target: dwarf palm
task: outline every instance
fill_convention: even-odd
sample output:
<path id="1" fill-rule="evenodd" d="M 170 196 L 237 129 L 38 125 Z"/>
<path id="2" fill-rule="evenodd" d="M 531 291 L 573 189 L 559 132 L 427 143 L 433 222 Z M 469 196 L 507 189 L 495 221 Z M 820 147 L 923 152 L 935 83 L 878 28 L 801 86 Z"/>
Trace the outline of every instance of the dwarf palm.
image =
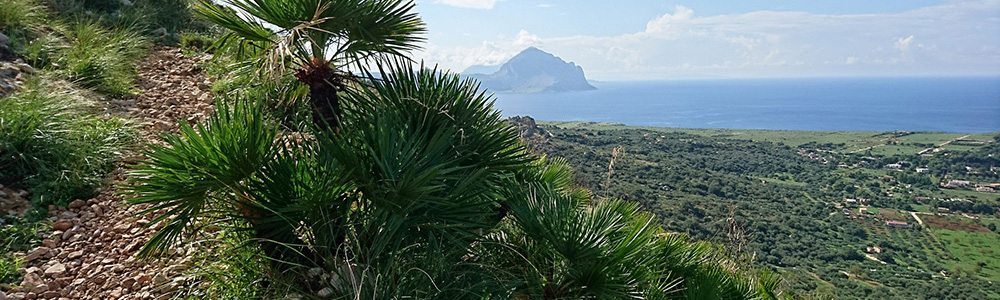
<path id="1" fill-rule="evenodd" d="M 495 192 L 508 175 L 526 167 L 527 156 L 513 129 L 502 121 L 498 112 L 492 109 L 491 98 L 478 90 L 474 82 L 433 70 L 411 71 L 412 66 L 402 63 L 403 67 L 382 70 L 386 78 L 345 93 L 344 131 L 338 134 L 329 129 L 299 141 L 279 132 L 248 101 L 237 101 L 233 108 L 223 104 L 207 126 L 183 127 L 179 135 L 166 134 L 167 147 L 153 147 L 149 161 L 139 165 L 128 188 L 137 195 L 129 202 L 152 204 L 147 213 L 167 212 L 155 220 L 166 224 L 145 249 L 146 254 L 165 249 L 200 219 L 253 232 L 269 259 L 305 264 L 340 273 L 337 292 L 399 293 L 418 296 L 425 292 L 379 288 L 388 283 L 424 288 L 437 285 L 435 294 L 470 291 L 468 286 L 482 283 L 474 265 L 463 262 L 470 246 L 500 221 L 500 199 Z"/>
<path id="2" fill-rule="evenodd" d="M 223 5 L 216 5 L 211 1 L 203 0 L 194 9 L 208 20 L 232 31 L 223 41 L 229 41 L 243 49 L 247 49 L 258 62 L 258 69 L 273 78 L 278 78 L 288 75 L 286 71 L 292 69 L 296 78 L 309 87 L 314 122 L 321 128 L 327 126 L 338 127 L 341 110 L 338 92 L 345 90 L 347 80 L 352 77 L 345 69 L 351 66 L 360 66 L 373 58 L 389 56 L 401 57 L 405 52 L 419 48 L 417 44 L 425 39 L 420 35 L 425 32 L 425 26 L 416 14 L 411 11 L 414 6 L 413 1 L 390 0 L 234 0 L 222 1 Z"/>

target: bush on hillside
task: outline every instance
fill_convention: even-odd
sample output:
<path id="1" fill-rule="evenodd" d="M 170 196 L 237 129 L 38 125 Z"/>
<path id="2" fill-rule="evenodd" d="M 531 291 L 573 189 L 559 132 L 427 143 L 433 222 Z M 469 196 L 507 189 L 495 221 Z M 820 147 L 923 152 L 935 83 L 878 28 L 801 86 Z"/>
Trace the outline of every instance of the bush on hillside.
<path id="1" fill-rule="evenodd" d="M 625 298 L 641 295 L 655 299 L 666 297 L 701 299 L 707 296 L 748 299 L 775 292 L 778 278 L 770 274 L 734 267 L 713 248 L 664 233 L 637 204 L 608 199 L 591 199 L 590 193 L 572 186 L 573 173 L 563 161 L 530 156 L 516 133 L 492 107 L 492 98 L 479 90 L 475 82 L 432 70 L 417 70 L 409 64 L 380 72 L 383 77 L 344 94 L 344 117 L 337 133 L 330 128 L 313 134 L 285 133 L 263 113 L 259 99 L 238 99 L 235 105 L 221 104 L 207 124 L 164 136 L 167 146 L 153 146 L 147 162 L 140 163 L 131 174 L 129 203 L 149 205 L 145 213 L 154 214 L 163 227 L 143 249 L 142 254 L 162 253 L 184 237 L 201 234 L 203 226 L 222 226 L 228 232 L 246 233 L 240 246 L 261 257 L 277 274 L 266 277 L 269 282 L 288 280 L 294 289 L 329 298 L 394 299 L 536 299 Z"/>
<path id="2" fill-rule="evenodd" d="M 124 146 L 134 142 L 136 137 L 132 128 L 121 119 L 99 117 L 87 103 L 86 99 L 75 92 L 54 87 L 52 81 L 34 80 L 22 91 L 0 99 L 0 182 L 7 184 L 12 183 L 22 185 L 31 192 L 35 201 L 39 203 L 65 203 L 74 199 L 92 196 L 98 186 L 105 182 L 106 175 L 114 166 L 115 159 L 119 157 Z"/>

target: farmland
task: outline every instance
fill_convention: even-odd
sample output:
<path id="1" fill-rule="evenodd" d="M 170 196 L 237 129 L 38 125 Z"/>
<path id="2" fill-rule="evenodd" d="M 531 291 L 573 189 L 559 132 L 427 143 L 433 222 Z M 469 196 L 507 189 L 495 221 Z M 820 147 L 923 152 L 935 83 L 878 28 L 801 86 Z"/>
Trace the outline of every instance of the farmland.
<path id="1" fill-rule="evenodd" d="M 979 191 L 975 188 L 1000 182 L 996 173 L 1000 148 L 993 142 L 998 134 L 971 134 L 920 132 L 829 132 L 632 127 L 609 123 L 537 122 L 535 146 L 540 151 L 568 159 L 578 171 L 578 183 L 592 189 L 595 194 L 637 201 L 657 214 L 666 229 L 729 245 L 737 255 L 749 256 L 756 264 L 786 273 L 787 283 L 797 296 L 829 295 L 835 298 L 904 299 L 923 298 L 970 299 L 999 298 L 1000 282 L 1000 235 L 996 231 L 1000 193 Z M 624 147 L 624 154 L 615 156 L 614 170 L 608 171 L 614 147 Z M 956 143 L 956 140 L 978 140 L 986 143 Z"/>

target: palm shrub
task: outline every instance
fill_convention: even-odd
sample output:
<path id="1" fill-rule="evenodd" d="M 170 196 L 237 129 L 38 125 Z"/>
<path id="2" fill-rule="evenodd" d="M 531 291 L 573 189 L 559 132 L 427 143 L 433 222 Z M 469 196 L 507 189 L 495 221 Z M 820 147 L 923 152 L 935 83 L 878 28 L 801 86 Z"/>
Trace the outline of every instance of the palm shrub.
<path id="1" fill-rule="evenodd" d="M 720 299 L 752 299 L 775 288 L 749 278 L 756 276 L 727 266 L 721 257 L 707 255 L 704 248 L 688 249 L 689 241 L 669 238 L 635 204 L 614 200 L 592 201 L 586 191 L 571 186 L 572 173 L 562 160 L 540 159 L 528 155 L 513 129 L 492 108 L 491 97 L 478 90 L 476 83 L 434 70 L 414 70 L 405 62 L 379 71 L 384 76 L 344 93 L 344 113 L 339 134 L 330 127 L 313 135 L 285 132 L 268 119 L 254 99 L 235 99 L 233 106 L 219 102 L 217 112 L 206 125 L 183 127 L 178 134 L 164 134 L 167 146 L 151 146 L 149 160 L 136 165 L 126 190 L 135 195 L 129 203 L 146 205 L 163 227 L 143 249 L 144 256 L 163 251 L 186 236 L 197 235 L 204 226 L 221 226 L 250 236 L 245 247 L 255 248 L 285 276 L 295 273 L 297 289 L 334 298 L 502 299 L 659 298 L 688 299 L 684 287 L 733 286 L 734 293 L 718 293 Z M 695 298 L 710 292 L 689 293 Z"/>
<path id="2" fill-rule="evenodd" d="M 278 79 L 289 75 L 289 71 L 294 71 L 294 76 L 309 89 L 309 101 L 313 111 L 313 121 L 320 127 L 338 127 L 341 111 L 340 95 L 355 77 L 346 70 L 350 67 L 359 67 L 366 63 L 386 57 L 402 57 L 405 52 L 419 48 L 418 43 L 424 40 L 425 26 L 413 10 L 413 1 L 389 0 L 228 0 L 219 5 L 212 1 L 203 0 L 193 9 L 210 22 L 231 30 L 219 43 L 237 49 L 255 62 L 254 70 L 263 72 L 264 77 Z"/>
<path id="3" fill-rule="evenodd" d="M 138 196 L 129 201 L 153 204 L 146 212 L 168 211 L 155 220 L 167 223 L 144 249 L 143 254 L 155 253 L 166 248 L 199 218 L 220 220 L 237 229 L 252 231 L 267 257 L 284 263 L 323 267 L 329 270 L 344 270 L 345 266 L 365 266 L 341 278 L 364 278 L 363 284 L 389 285 L 393 280 L 416 283 L 413 287 L 426 287 L 428 278 L 475 272 L 458 271 L 472 266 L 457 264 L 482 232 L 491 228 L 502 218 L 495 192 L 505 175 L 525 166 L 526 156 L 512 129 L 499 119 L 499 113 L 491 109 L 490 99 L 470 82 L 432 70 L 410 71 L 396 68 L 385 81 L 377 81 L 344 95 L 349 100 L 340 135 L 328 130 L 305 142 L 282 138 L 288 147 L 277 144 L 280 135 L 259 110 L 241 100 L 231 108 L 223 105 L 206 126 L 182 128 L 179 135 L 165 135 L 169 147 L 152 147 L 148 160 L 132 173 L 133 183 L 127 188 Z M 337 291 L 393 292 L 373 286 L 355 286 Z M 441 268 L 405 269 L 400 264 L 416 267 L 435 260 Z M 416 261 L 399 260 L 400 257 L 424 258 Z M 392 273 L 391 278 L 368 280 Z M 404 294 L 412 290 L 394 290 Z"/>

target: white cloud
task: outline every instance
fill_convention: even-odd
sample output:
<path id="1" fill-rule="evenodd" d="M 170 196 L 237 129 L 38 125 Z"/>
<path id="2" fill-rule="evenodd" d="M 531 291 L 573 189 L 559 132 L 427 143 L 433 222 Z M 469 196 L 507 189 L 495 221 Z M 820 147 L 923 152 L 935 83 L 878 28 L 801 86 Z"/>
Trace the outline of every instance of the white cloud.
<path id="1" fill-rule="evenodd" d="M 663 33 L 670 32 L 680 26 L 687 21 L 691 20 L 694 11 L 683 6 L 677 5 L 674 14 L 664 14 L 647 23 L 645 32 L 650 33 Z"/>
<path id="2" fill-rule="evenodd" d="M 895 48 L 901 52 L 907 52 L 909 49 L 914 37 L 915 36 L 911 35 L 905 38 L 898 38 L 895 43 Z"/>
<path id="3" fill-rule="evenodd" d="M 525 48 L 533 46 L 540 46 L 542 43 L 542 39 L 538 36 L 530 33 L 522 29 L 518 34 L 513 41 L 513 45 L 520 48 Z"/>
<path id="4" fill-rule="evenodd" d="M 491 9 L 496 5 L 497 0 L 435 0 L 435 3 L 437 3 L 459 7 L 463 8 L 484 9 Z"/>
<path id="5" fill-rule="evenodd" d="M 523 30 L 514 35 L 500 36 L 477 47 L 465 48 L 428 48 L 424 58 L 458 70 L 473 64 L 497 64 L 528 46 L 545 46 L 540 48 L 582 66 L 590 77 L 600 80 L 619 79 L 648 79 L 691 76 L 737 76 L 742 77 L 816 75 L 909 74 L 913 72 L 997 74 L 1000 69 L 1000 11 L 1000 1 L 996 0 L 956 1 L 893 14 L 859 14 L 835 15 L 798 12 L 759 11 L 741 14 L 702 16 L 682 5 L 647 22 L 646 26 L 631 33 L 612 36 L 592 36 L 544 37 Z"/>

